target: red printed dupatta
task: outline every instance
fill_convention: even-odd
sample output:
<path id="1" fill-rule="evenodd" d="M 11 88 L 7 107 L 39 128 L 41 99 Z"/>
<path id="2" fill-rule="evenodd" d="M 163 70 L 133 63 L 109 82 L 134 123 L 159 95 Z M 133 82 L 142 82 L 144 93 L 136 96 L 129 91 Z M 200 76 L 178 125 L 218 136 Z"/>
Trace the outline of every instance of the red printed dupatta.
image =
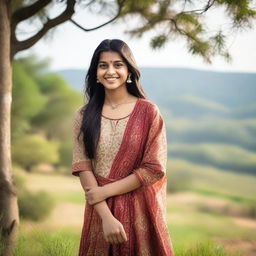
<path id="1" fill-rule="evenodd" d="M 139 98 L 131 114 L 127 123 L 120 148 L 114 160 L 109 174 L 107 178 L 94 174 L 100 186 L 119 180 L 133 173 L 136 174 L 142 185 L 141 187 L 129 193 L 113 197 L 106 200 L 109 207 L 114 216 L 123 224 L 128 240 L 126 243 L 111 245 L 104 240 L 101 221 L 97 213 L 92 206 L 86 204 L 84 216 L 84 224 L 80 244 L 79 256 L 105 256 L 109 255 L 120 256 L 140 256 L 144 255 L 161 256 L 173 256 L 174 253 L 166 222 L 166 186 L 167 180 L 166 173 L 167 147 L 165 125 L 158 108 L 155 104 L 146 99 Z"/>

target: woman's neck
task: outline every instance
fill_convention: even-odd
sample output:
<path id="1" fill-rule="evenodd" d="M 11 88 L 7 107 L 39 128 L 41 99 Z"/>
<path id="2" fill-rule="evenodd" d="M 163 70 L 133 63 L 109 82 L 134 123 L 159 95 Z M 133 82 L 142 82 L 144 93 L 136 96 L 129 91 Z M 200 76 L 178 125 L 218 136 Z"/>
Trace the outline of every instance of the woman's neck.
<path id="1" fill-rule="evenodd" d="M 105 103 L 110 104 L 117 104 L 125 102 L 131 100 L 135 98 L 136 97 L 132 95 L 127 91 L 126 87 L 125 89 L 121 89 L 121 88 L 118 90 L 105 90 Z"/>

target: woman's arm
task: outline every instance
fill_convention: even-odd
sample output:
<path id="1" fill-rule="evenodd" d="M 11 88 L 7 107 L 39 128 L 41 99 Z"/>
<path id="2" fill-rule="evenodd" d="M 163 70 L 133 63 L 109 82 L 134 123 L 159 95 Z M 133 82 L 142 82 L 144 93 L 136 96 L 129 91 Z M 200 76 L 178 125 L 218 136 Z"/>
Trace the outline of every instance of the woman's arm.
<path id="1" fill-rule="evenodd" d="M 132 191 L 140 187 L 141 185 L 140 181 L 139 180 L 135 174 L 132 174 L 122 179 L 112 183 L 108 184 L 103 187 L 108 198 L 109 197 L 110 197 L 127 193 Z"/>
<path id="2" fill-rule="evenodd" d="M 94 187 L 97 187 L 98 185 L 94 175 L 91 171 L 81 171 L 80 173 L 79 171 L 80 182 L 85 192 Z M 94 207 L 97 212 L 103 221 L 104 218 L 108 218 L 112 216 L 113 216 L 105 201 L 103 201 L 99 203 L 94 205 Z"/>
<path id="3" fill-rule="evenodd" d="M 102 220 L 103 230 L 104 236 L 107 242 L 114 243 L 121 243 L 128 240 L 124 229 L 122 224 L 113 216 L 105 200 L 100 202 L 94 205 L 94 208 L 99 215 Z M 85 192 L 89 189 L 93 188 L 98 186 L 96 179 L 94 175 L 91 171 L 80 171 L 79 174 L 81 184 Z"/>
<path id="4" fill-rule="evenodd" d="M 139 180 L 135 174 L 132 174 L 120 180 L 108 184 L 101 187 L 96 186 L 92 188 L 87 188 L 90 190 L 86 190 L 85 189 L 88 202 L 88 203 L 92 205 L 102 201 L 110 197 L 119 195 L 127 193 L 132 191 L 140 187 L 141 185 L 140 181 Z"/>
<path id="5" fill-rule="evenodd" d="M 79 108 L 75 113 L 74 118 L 72 134 L 73 146 L 72 169 L 72 174 L 79 177 L 82 186 L 85 192 L 90 188 L 98 186 L 97 181 L 94 175 L 92 166 L 91 159 L 89 159 L 85 153 L 83 138 L 83 133 L 79 138 L 79 134 L 82 120 L 82 111 L 81 113 L 82 108 Z M 100 217 L 102 221 L 102 225 L 104 237 L 107 242 L 114 243 L 120 243 L 126 241 L 127 239 L 123 226 L 112 214 L 106 202 L 102 200 L 102 202 L 94 205 L 94 208 Z"/>

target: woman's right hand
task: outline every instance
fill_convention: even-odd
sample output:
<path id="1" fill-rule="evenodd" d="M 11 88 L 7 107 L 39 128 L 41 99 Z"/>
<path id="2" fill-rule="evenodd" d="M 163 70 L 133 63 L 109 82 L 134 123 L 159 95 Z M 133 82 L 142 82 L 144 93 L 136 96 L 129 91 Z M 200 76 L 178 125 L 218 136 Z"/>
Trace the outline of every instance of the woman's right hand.
<path id="1" fill-rule="evenodd" d="M 122 224 L 113 216 L 110 217 L 102 219 L 103 231 L 105 240 L 110 243 L 115 244 L 121 243 L 127 241 L 127 237 L 124 229 Z"/>

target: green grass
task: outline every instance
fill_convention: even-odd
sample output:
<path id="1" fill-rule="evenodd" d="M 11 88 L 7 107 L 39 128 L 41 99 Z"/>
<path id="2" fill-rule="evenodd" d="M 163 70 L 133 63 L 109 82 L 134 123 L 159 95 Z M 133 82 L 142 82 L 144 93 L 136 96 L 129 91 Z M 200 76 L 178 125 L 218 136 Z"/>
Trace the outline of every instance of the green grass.
<path id="1" fill-rule="evenodd" d="M 254 202 L 254 196 L 256 193 L 255 183 L 256 177 L 248 175 L 244 175 L 227 172 L 222 172 L 216 168 L 208 167 L 207 168 L 177 159 L 173 161 L 169 161 L 168 166 L 169 183 L 177 185 L 179 189 L 177 191 L 185 195 L 192 195 L 196 201 L 179 200 L 178 193 L 168 194 L 168 203 L 167 207 L 168 219 L 168 226 L 175 251 L 177 256 L 202 256 L 208 256 L 215 255 L 217 249 L 221 246 L 217 244 L 208 245 L 209 240 L 214 242 L 215 237 L 230 239 L 239 238 L 254 241 L 256 238 L 255 228 L 249 228 L 237 225 L 231 216 L 225 216 L 212 211 L 207 212 L 199 207 L 198 203 L 204 205 L 207 201 L 211 206 L 211 200 L 218 201 L 225 201 L 229 202 L 231 206 L 235 205 L 241 207 Z M 28 256 L 55 255 L 68 255 L 72 256 L 77 254 L 80 237 L 80 228 L 77 226 L 64 231 L 53 223 L 47 222 L 47 225 L 37 225 L 35 228 L 36 231 L 26 232 L 29 222 L 25 222 L 20 226 L 22 227 L 17 248 L 17 256 L 24 255 Z M 84 204 L 84 195 L 79 180 L 73 176 L 63 176 L 56 174 L 45 174 L 33 173 L 31 174 L 24 174 L 29 188 L 34 191 L 45 189 L 54 197 L 57 203 L 69 202 L 73 203 L 73 207 L 79 206 L 77 210 L 81 211 L 81 204 Z M 233 256 L 234 254 L 228 254 L 220 248 L 217 255 L 226 256 Z M 65 216 L 65 210 L 61 215 L 70 227 L 69 216 Z M 65 247 L 65 243 L 73 250 L 70 251 Z M 26 248 L 29 248 L 33 254 L 29 254 Z M 203 254 L 205 250 L 208 250 L 207 254 Z M 199 242 L 201 243 L 198 248 L 196 246 Z M 49 231 L 51 224 L 53 228 Z"/>
<path id="2" fill-rule="evenodd" d="M 239 256 L 242 254 L 238 252 L 233 253 L 229 252 L 226 252 L 223 247 L 210 241 L 206 240 L 206 241 L 198 243 L 196 243 L 193 247 L 186 249 L 179 249 L 176 253 L 177 256 Z"/>
<path id="3" fill-rule="evenodd" d="M 54 256 L 76 256 L 78 251 L 79 242 L 80 238 L 78 233 L 74 233 L 71 229 L 63 229 L 56 232 L 50 232 L 46 230 L 33 230 L 29 232 L 23 233 L 25 232 L 20 232 L 18 237 L 17 244 L 15 252 L 15 256 L 47 256 L 45 255 Z"/>
<path id="4" fill-rule="evenodd" d="M 55 232 L 48 230 L 34 230 L 27 232 L 20 232 L 18 237 L 17 244 L 14 256 L 43 256 L 47 255 L 52 256 L 75 256 L 78 254 L 80 237 L 80 233 L 75 232 L 71 229 L 63 229 Z M 212 241 L 206 238 L 202 238 L 200 234 L 200 228 L 198 231 L 193 233 L 194 238 L 195 239 L 201 242 L 184 243 L 180 243 L 178 246 L 174 244 L 175 255 L 178 256 L 238 256 L 242 254 L 236 253 L 229 253 L 225 251 L 223 247 Z M 188 231 L 185 228 L 180 235 L 184 234 Z M 182 239 L 184 242 L 184 235 Z"/>
<path id="5" fill-rule="evenodd" d="M 57 232 L 42 231 L 38 230 L 33 230 L 29 232 L 20 232 L 18 237 L 17 244 L 14 256 L 43 256 L 47 255 L 52 256 L 75 256 L 78 254 L 80 237 L 78 233 L 73 231 L 72 229 L 63 229 Z M 179 246 L 174 246 L 175 255 L 178 256 L 238 256 L 242 254 L 237 253 L 229 253 L 225 251 L 223 247 L 212 241 L 208 239 L 201 239 L 200 242 L 190 244 L 186 246 L 184 243 Z M 184 229 L 183 232 L 187 232 Z M 192 234 L 196 236 L 196 233 Z M 197 237 L 200 238 L 200 235 Z"/>

